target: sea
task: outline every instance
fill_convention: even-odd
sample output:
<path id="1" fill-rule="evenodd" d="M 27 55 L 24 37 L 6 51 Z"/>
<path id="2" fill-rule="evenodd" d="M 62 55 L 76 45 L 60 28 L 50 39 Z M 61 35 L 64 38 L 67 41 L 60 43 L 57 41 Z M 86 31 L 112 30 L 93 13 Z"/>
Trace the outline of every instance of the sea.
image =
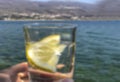
<path id="1" fill-rule="evenodd" d="M 23 27 L 25 24 L 47 22 L 51 23 L 56 23 L 60 22 L 75 24 L 77 25 L 76 40 L 76 45 L 77 43 L 76 50 L 76 58 L 75 75 L 74 80 L 75 78 L 75 82 L 120 82 L 120 21 L 117 21 L 113 20 L 111 21 L 0 21 L 0 70 L 7 68 L 18 63 L 26 61 L 25 55 L 24 36 L 23 31 Z"/>

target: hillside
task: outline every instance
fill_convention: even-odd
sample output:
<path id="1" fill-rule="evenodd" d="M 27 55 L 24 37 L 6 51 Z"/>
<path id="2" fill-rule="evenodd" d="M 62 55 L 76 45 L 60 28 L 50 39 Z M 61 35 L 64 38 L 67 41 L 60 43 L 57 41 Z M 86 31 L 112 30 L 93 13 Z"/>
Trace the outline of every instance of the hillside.
<path id="1" fill-rule="evenodd" d="M 41 2 L 26 0 L 0 0 L 0 18 L 1 20 L 15 19 L 78 19 L 86 17 L 102 17 L 107 16 L 107 17 L 111 16 L 116 17 L 116 16 L 120 16 L 119 11 L 120 13 L 120 1 L 118 0 L 112 1 L 114 0 L 103 0 L 101 3 L 97 4 L 92 4 L 76 2 L 67 2 L 57 1 Z"/>

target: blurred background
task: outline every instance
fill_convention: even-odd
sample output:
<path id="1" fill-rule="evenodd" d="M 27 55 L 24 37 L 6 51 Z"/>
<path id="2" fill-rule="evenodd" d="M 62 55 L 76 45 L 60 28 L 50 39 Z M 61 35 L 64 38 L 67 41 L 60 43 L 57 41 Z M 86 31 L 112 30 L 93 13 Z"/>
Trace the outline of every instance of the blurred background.
<path id="1" fill-rule="evenodd" d="M 120 0 L 68 0 L 0 0 L 0 68 L 1 70 L 11 66 L 18 63 L 26 61 L 25 54 L 24 38 L 23 31 L 23 26 L 26 24 L 43 22 L 46 23 L 46 22 L 53 23 L 59 23 L 57 22 L 66 23 L 77 24 L 76 43 L 77 43 L 76 54 L 76 62 L 75 77 L 75 82 L 120 82 L 120 13 Z"/>

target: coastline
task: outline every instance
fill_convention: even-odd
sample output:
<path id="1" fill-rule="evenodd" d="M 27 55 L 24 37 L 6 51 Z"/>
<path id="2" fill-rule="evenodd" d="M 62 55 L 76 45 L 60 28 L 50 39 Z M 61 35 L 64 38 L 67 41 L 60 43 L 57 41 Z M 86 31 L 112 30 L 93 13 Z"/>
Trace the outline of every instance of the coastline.
<path id="1" fill-rule="evenodd" d="M 14 19 L 4 20 L 0 20 L 1 21 L 115 21 L 113 20 L 119 21 L 120 19 L 120 17 L 83 17 L 85 18 L 75 19 Z"/>

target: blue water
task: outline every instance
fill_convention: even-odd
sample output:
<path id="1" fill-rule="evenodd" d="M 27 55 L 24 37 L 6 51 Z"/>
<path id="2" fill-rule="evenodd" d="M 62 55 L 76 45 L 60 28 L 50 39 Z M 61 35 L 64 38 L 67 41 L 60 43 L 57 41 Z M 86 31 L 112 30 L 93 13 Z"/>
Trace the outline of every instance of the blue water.
<path id="1" fill-rule="evenodd" d="M 74 82 L 120 82 L 120 21 L 52 21 L 55 22 L 61 22 L 77 24 L 78 25 L 77 30 L 76 36 L 77 36 L 76 40 L 77 44 L 76 57 L 76 66 L 75 77 L 76 81 Z M 24 47 L 24 46 L 23 25 L 26 24 L 32 23 L 32 21 L 18 21 L 14 22 L 10 21 L 0 21 L 0 69 L 3 69 L 12 65 L 17 64 L 15 63 L 26 61 Z M 49 21 L 35 21 L 38 22 L 51 22 Z"/>

